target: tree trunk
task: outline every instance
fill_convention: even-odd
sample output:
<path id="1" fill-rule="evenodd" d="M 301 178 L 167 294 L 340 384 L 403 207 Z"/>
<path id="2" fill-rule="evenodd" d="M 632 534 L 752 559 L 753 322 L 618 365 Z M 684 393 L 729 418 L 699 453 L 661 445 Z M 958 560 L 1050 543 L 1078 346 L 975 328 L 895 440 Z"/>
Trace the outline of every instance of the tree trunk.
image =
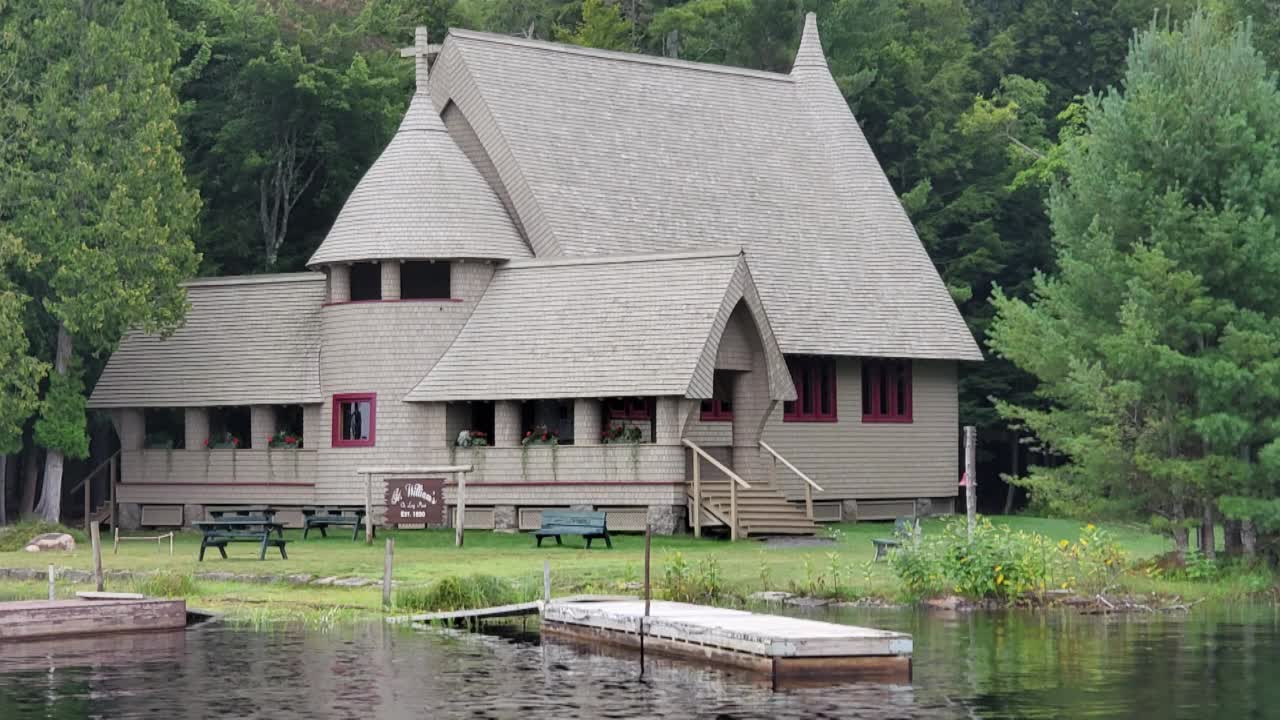
<path id="1" fill-rule="evenodd" d="M 22 457 L 22 467 L 23 477 L 19 510 L 19 518 L 33 515 L 39 478 L 40 456 L 40 450 L 33 443 L 26 450 Z"/>
<path id="2" fill-rule="evenodd" d="M 1229 557 L 1239 556 L 1243 554 L 1242 523 L 1240 520 L 1223 519 L 1224 545 L 1224 554 Z"/>
<path id="3" fill-rule="evenodd" d="M 46 451 L 43 493 L 36 513 L 49 522 L 60 522 L 60 517 L 63 473 L 65 458 L 62 450 L 49 447 Z M 72 339 L 70 333 L 63 324 L 59 324 L 54 365 L 54 372 L 65 376 L 69 370 L 72 348 Z"/>
<path id="4" fill-rule="evenodd" d="M 1175 551 L 1176 555 L 1179 560 L 1185 560 L 1189 546 L 1189 532 L 1187 528 L 1179 525 L 1172 528 L 1171 532 L 1175 545 Z"/>
<path id="5" fill-rule="evenodd" d="M 1247 557 L 1252 558 L 1256 555 L 1257 545 L 1257 532 L 1255 524 L 1249 520 L 1241 521 L 1241 528 L 1240 535 L 1243 554 Z"/>
<path id="6" fill-rule="evenodd" d="M 0 525 L 7 525 L 7 512 L 8 474 L 9 458 L 7 454 L 0 453 Z"/>
<path id="7" fill-rule="evenodd" d="M 1010 480 L 1007 483 L 1007 490 L 1003 513 L 1005 516 L 1011 514 L 1016 494 L 1016 486 L 1013 484 L 1012 479 L 1019 476 L 1019 439 L 1017 433 L 1011 433 L 1011 437 L 1010 450 L 1011 456 L 1009 476 Z"/>
<path id="8" fill-rule="evenodd" d="M 1200 553 L 1207 559 L 1216 559 L 1216 544 L 1215 529 L 1212 505 L 1208 502 L 1203 503 L 1202 521 L 1199 534 Z"/>

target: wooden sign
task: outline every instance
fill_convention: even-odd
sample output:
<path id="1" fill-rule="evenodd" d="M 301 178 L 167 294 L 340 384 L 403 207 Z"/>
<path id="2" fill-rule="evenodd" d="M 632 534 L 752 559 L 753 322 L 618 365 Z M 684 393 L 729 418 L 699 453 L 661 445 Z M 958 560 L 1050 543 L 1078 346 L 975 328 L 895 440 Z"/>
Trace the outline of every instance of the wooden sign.
<path id="1" fill-rule="evenodd" d="M 444 491 L 444 482 L 443 478 L 425 479 L 411 479 L 389 478 L 384 481 L 384 503 L 386 510 L 384 522 L 388 524 L 422 524 L 438 526 L 443 525 L 445 520 Z"/>

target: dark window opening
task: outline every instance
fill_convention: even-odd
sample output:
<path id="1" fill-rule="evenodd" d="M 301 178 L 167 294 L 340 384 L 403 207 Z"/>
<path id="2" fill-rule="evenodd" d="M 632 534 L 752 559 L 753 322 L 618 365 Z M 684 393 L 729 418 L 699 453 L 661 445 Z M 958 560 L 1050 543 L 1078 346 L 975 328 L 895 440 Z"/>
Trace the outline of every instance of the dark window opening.
<path id="1" fill-rule="evenodd" d="M 784 402 L 784 421 L 835 422 L 837 418 L 835 363 L 834 358 L 826 357 L 788 357 L 787 362 L 797 394 L 797 400 Z"/>
<path id="2" fill-rule="evenodd" d="M 862 363 L 862 406 L 864 422 L 903 422 L 908 423 L 912 421 L 912 394 L 911 361 L 905 360 L 865 359 Z"/>
<path id="3" fill-rule="evenodd" d="M 378 300 L 382 299 L 381 286 L 381 269 L 379 263 L 355 263 L 350 270 L 350 301 L 361 301 Z"/>
<path id="4" fill-rule="evenodd" d="M 733 417 L 733 403 L 732 399 L 733 387 L 733 378 L 727 371 L 715 370 L 713 378 L 713 397 L 701 400 L 700 419 L 704 421 L 731 421 Z"/>
<path id="5" fill-rule="evenodd" d="M 571 401 L 551 400 L 535 400 L 522 403 L 522 424 L 521 439 L 530 439 L 530 444 L 536 445 L 549 443 L 554 437 L 557 444 L 573 444 L 573 406 Z M 542 440 L 544 435 L 548 436 L 546 440 Z"/>
<path id="6" fill-rule="evenodd" d="M 183 449 L 185 445 L 185 411 L 180 408 L 146 408 L 144 412 L 144 449 Z"/>
<path id="7" fill-rule="evenodd" d="M 623 398 L 613 398 L 608 401 L 608 418 L 615 419 L 650 420 L 653 398 L 641 397 L 625 397 Z"/>
<path id="8" fill-rule="evenodd" d="M 212 449 L 245 449 L 252 448 L 250 409 L 246 406 L 237 406 L 233 407 L 214 407 L 209 410 L 209 424 L 210 434 L 205 445 Z"/>
<path id="9" fill-rule="evenodd" d="M 303 434 L 304 430 L 303 419 L 303 409 L 301 405 L 283 405 L 274 407 L 274 430 L 270 437 L 270 446 L 279 447 L 302 448 L 304 443 Z"/>
<path id="10" fill-rule="evenodd" d="M 470 409 L 471 421 L 468 429 L 475 438 L 479 433 L 483 433 L 482 437 L 486 440 L 488 444 L 492 444 L 495 425 L 495 405 L 492 401 L 470 402 Z"/>
<path id="11" fill-rule="evenodd" d="M 450 270 L 450 262 L 429 262 L 415 261 L 402 263 L 400 271 L 402 299 L 451 299 Z"/>
<path id="12" fill-rule="evenodd" d="M 375 445 L 376 403 L 376 394 L 348 394 L 335 396 L 333 400 L 332 437 L 331 441 L 334 447 L 350 447 L 371 446 Z"/>

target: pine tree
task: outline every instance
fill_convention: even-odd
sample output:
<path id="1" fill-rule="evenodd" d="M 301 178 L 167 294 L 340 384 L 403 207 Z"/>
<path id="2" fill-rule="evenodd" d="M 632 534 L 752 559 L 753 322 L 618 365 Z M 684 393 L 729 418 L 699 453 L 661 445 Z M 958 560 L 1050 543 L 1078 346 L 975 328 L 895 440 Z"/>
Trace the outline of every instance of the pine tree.
<path id="1" fill-rule="evenodd" d="M 29 295 L 40 298 L 34 337 L 47 338 L 53 371 L 40 402 L 35 439 L 47 449 L 43 493 L 38 510 L 47 520 L 59 519 L 63 458 L 87 456 L 82 357 L 112 351 L 126 331 L 136 326 L 151 332 L 169 331 L 180 323 L 187 307 L 182 281 L 192 275 L 199 261 L 190 239 L 200 201 L 185 180 L 174 118 L 178 108 L 171 85 L 177 47 L 164 5 L 156 0 L 127 0 L 117 3 L 82 3 L 77 0 L 53 0 L 0 8 L 0 30 L 24 41 L 4 48 L 22 74 L 22 92 L 6 99 L 22 107 L 28 122 L 28 141 L 11 158 L 0 195 L 6 199 L 5 222 L 38 258 L 25 280 Z"/>
<path id="2" fill-rule="evenodd" d="M 1040 407 L 999 404 L 1001 415 L 1021 422 L 1066 464 L 1036 468 L 1026 482 L 1040 506 L 1062 513 L 1094 513 L 1109 510 L 1149 513 L 1185 547 L 1187 525 L 1210 516 L 1221 494 L 1273 494 L 1280 457 L 1280 285 L 1274 281 L 1280 271 L 1280 93 L 1244 26 L 1223 35 L 1205 13 L 1195 13 L 1183 26 L 1150 26 L 1130 48 L 1123 85 L 1086 99 L 1084 133 L 1068 140 L 1062 154 L 1065 178 L 1052 189 L 1049 206 L 1057 268 L 1055 275 L 1037 277 L 1031 303 L 996 294 L 990 347 L 1037 378 Z"/>

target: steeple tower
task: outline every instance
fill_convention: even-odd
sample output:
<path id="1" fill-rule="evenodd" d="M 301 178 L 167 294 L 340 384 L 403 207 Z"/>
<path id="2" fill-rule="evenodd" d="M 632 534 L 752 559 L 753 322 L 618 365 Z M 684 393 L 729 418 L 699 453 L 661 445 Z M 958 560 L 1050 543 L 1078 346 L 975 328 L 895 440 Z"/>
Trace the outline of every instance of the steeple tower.
<path id="1" fill-rule="evenodd" d="M 455 260 L 505 260 L 532 255 L 495 193 L 451 137 L 432 102 L 429 90 L 429 57 L 439 52 L 439 46 L 429 44 L 426 27 L 417 27 L 414 46 L 400 50 L 402 57 L 414 59 L 417 85 L 402 123 L 389 144 L 350 194 L 326 238 L 308 262 L 311 268 L 353 263 Z"/>

